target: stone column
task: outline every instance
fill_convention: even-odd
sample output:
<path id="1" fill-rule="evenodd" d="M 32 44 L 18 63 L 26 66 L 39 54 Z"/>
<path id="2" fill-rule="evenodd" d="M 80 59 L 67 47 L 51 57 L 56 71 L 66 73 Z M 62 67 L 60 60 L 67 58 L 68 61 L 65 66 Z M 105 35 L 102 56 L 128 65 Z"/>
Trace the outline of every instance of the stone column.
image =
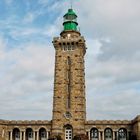
<path id="1" fill-rule="evenodd" d="M 24 132 L 23 130 L 23 140 L 26 140 L 25 130 Z"/>
<path id="2" fill-rule="evenodd" d="M 49 133 L 50 132 L 46 131 L 47 139 L 49 138 Z"/>
<path id="3" fill-rule="evenodd" d="M 10 140 L 14 139 L 11 137 L 13 137 L 13 133 L 14 132 L 10 131 Z"/>
<path id="4" fill-rule="evenodd" d="M 2 131 L 2 139 L 4 137 L 5 133 L 4 128 Z"/>
<path id="5" fill-rule="evenodd" d="M 88 131 L 88 136 L 89 140 L 90 140 L 90 131 Z"/>
<path id="6" fill-rule="evenodd" d="M 115 140 L 115 131 L 113 129 L 113 140 Z"/>
<path id="7" fill-rule="evenodd" d="M 35 131 L 33 131 L 33 140 L 35 140 Z"/>
<path id="8" fill-rule="evenodd" d="M 37 135 L 36 140 L 39 140 L 39 131 L 37 131 Z"/>
<path id="9" fill-rule="evenodd" d="M 118 130 L 116 133 L 116 140 L 118 140 Z"/>
<path id="10" fill-rule="evenodd" d="M 101 140 L 101 132 L 99 130 L 98 134 L 99 140 Z"/>
<path id="11" fill-rule="evenodd" d="M 102 131 L 102 140 L 104 140 L 104 131 Z"/>
<path id="12" fill-rule="evenodd" d="M 22 131 L 20 131 L 20 140 L 22 140 Z"/>

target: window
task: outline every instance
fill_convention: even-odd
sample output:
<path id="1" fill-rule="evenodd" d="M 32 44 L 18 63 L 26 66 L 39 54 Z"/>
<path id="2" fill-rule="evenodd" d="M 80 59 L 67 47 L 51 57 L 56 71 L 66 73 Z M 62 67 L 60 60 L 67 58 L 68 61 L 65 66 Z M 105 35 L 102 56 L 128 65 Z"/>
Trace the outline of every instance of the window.
<path id="1" fill-rule="evenodd" d="M 39 134 L 40 140 L 47 140 L 47 133 L 45 128 L 41 128 L 39 131 Z"/>
<path id="2" fill-rule="evenodd" d="M 30 128 L 29 128 L 26 130 L 27 140 L 32 140 L 33 138 L 33 130 Z"/>
<path id="3" fill-rule="evenodd" d="M 19 140 L 20 138 L 20 132 L 18 128 L 15 128 L 13 131 L 13 136 L 14 140 Z"/>
<path id="4" fill-rule="evenodd" d="M 62 50 L 65 51 L 73 51 L 75 48 L 74 43 L 73 45 L 68 43 L 69 44 L 64 45 L 63 43 Z"/>
<path id="5" fill-rule="evenodd" d="M 20 132 L 19 131 L 15 131 L 15 138 L 20 138 Z"/>
<path id="6" fill-rule="evenodd" d="M 41 131 L 41 138 L 46 138 L 46 131 Z"/>
<path id="7" fill-rule="evenodd" d="M 71 92 L 71 60 L 69 56 L 67 59 L 67 66 L 66 73 L 67 83 L 66 87 L 67 93 L 67 100 L 66 107 L 69 108 L 70 108 L 70 98 L 71 94 L 70 96 Z"/>
<path id="8" fill-rule="evenodd" d="M 127 140 L 127 130 L 123 128 L 121 128 L 120 130 L 119 128 L 118 135 L 119 140 Z"/>
<path id="9" fill-rule="evenodd" d="M 92 128 L 90 132 L 90 139 L 93 140 L 98 140 L 98 129 L 94 128 Z"/>
<path id="10" fill-rule="evenodd" d="M 34 132 L 30 131 L 28 133 L 28 138 L 33 138 L 33 133 Z"/>
<path id="11" fill-rule="evenodd" d="M 105 140 L 112 140 L 112 130 L 110 128 L 106 128 L 108 129 L 105 129 Z"/>

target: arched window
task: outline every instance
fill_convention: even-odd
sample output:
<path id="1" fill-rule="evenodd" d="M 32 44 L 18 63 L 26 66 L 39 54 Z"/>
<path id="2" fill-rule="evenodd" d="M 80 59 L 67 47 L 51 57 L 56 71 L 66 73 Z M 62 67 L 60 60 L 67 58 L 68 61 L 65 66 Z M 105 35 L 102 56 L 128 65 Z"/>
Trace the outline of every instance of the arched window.
<path id="1" fill-rule="evenodd" d="M 31 128 L 27 128 L 26 131 L 26 140 L 33 140 L 33 130 Z"/>
<path id="2" fill-rule="evenodd" d="M 39 140 L 47 140 L 47 133 L 45 129 L 46 128 L 41 128 L 39 131 Z"/>
<path id="3" fill-rule="evenodd" d="M 72 140 L 72 127 L 70 125 L 66 125 L 68 126 L 65 126 L 65 140 Z"/>
<path id="4" fill-rule="evenodd" d="M 105 139 L 106 140 L 112 140 L 112 134 L 113 136 L 112 131 L 110 128 L 106 128 L 104 133 Z"/>
<path id="5" fill-rule="evenodd" d="M 20 130 L 18 128 L 14 128 L 13 133 L 13 140 L 20 140 Z"/>
<path id="6" fill-rule="evenodd" d="M 98 140 L 98 129 L 94 128 L 92 128 L 90 132 L 90 140 Z"/>
<path id="7" fill-rule="evenodd" d="M 123 128 L 121 128 L 120 130 L 119 128 L 118 135 L 118 139 L 121 140 L 127 140 L 127 130 Z"/>

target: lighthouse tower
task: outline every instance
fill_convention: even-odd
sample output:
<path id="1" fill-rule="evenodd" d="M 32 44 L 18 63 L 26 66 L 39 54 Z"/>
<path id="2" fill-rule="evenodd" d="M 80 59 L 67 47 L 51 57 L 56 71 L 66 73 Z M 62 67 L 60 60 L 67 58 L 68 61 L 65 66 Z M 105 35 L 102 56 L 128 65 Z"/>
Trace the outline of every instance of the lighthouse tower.
<path id="1" fill-rule="evenodd" d="M 77 21 L 77 16 L 73 9 L 68 9 L 68 12 L 64 15 L 63 30 L 60 34 L 60 37 L 54 37 L 53 42 L 53 43 L 55 50 L 55 71 L 54 86 L 53 107 L 52 129 L 52 135 L 55 136 L 59 135 L 65 140 L 72 140 L 72 139 L 75 135 L 84 134 L 85 134 L 85 130 L 86 110 L 85 87 L 85 75 L 84 58 L 86 51 L 85 40 L 84 38 L 77 29 L 78 24 Z"/>

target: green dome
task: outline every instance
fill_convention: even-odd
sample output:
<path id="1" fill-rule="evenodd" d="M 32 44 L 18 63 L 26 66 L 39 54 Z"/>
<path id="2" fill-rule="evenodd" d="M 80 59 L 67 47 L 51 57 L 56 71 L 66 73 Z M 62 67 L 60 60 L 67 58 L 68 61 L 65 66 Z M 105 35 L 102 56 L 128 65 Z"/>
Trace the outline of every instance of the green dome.
<path id="1" fill-rule="evenodd" d="M 64 16 L 64 18 L 69 16 L 73 16 L 77 18 L 77 16 L 73 10 L 74 9 L 68 9 L 68 11 Z"/>
<path id="2" fill-rule="evenodd" d="M 77 16 L 73 10 L 74 9 L 68 9 L 68 11 L 64 16 L 64 21 L 63 25 L 64 27 L 64 31 L 70 30 L 74 30 L 77 31 L 77 27 L 78 25 L 77 20 Z"/>

